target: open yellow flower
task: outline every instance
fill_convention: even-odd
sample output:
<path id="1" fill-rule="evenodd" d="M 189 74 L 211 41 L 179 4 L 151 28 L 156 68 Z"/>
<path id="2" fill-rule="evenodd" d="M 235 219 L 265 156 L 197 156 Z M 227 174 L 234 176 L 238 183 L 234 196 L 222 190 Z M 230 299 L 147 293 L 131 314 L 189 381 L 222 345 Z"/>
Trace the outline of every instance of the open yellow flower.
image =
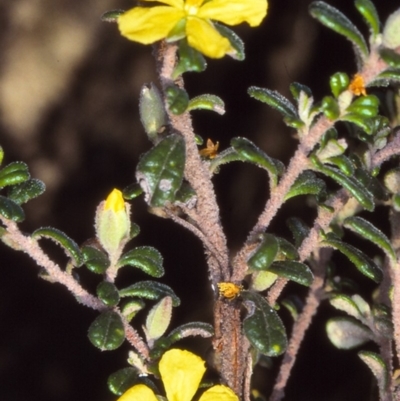
<path id="1" fill-rule="evenodd" d="M 150 44 L 162 39 L 169 38 L 176 41 L 175 32 L 182 31 L 182 37 L 187 37 L 189 45 L 207 56 L 214 58 L 222 58 L 225 54 L 234 52 L 228 39 L 221 35 L 211 22 L 213 20 L 229 25 L 237 25 L 245 21 L 252 27 L 259 25 L 265 17 L 268 5 L 266 0 L 159 0 L 158 3 L 166 4 L 149 7 L 136 7 L 122 14 L 118 19 L 118 23 L 121 34 L 131 40 L 144 44 Z M 155 0 L 143 0 L 150 3 Z"/>
<path id="2" fill-rule="evenodd" d="M 189 351 L 173 349 L 166 352 L 161 359 L 159 365 L 159 370 L 165 389 L 168 401 L 191 401 L 197 390 L 205 370 L 204 361 L 199 357 Z M 198 401 L 240 401 L 232 390 L 225 386 L 221 385 L 215 385 L 204 392 Z M 158 401 L 156 396 L 150 388 L 142 384 L 138 384 L 127 390 L 117 401 Z"/>

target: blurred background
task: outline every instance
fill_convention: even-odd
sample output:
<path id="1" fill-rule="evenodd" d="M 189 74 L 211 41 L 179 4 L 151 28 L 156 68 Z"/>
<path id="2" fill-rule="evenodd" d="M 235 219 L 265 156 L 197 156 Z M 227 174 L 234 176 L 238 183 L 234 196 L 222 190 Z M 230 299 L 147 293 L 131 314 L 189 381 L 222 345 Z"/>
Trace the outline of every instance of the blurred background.
<path id="1" fill-rule="evenodd" d="M 94 235 L 94 208 L 115 187 L 122 189 L 134 181 L 134 173 L 139 155 L 151 147 L 138 118 L 138 96 L 143 83 L 157 82 L 151 48 L 130 42 L 119 35 L 116 25 L 99 21 L 103 12 L 114 9 L 129 9 L 134 4 L 128 0 L 0 0 L 0 143 L 5 151 L 5 163 L 20 160 L 29 164 L 32 176 L 45 182 L 47 189 L 45 194 L 27 204 L 23 230 L 30 232 L 42 225 L 60 228 L 80 244 Z M 271 88 L 290 98 L 289 85 L 295 81 L 310 86 L 317 102 L 329 92 L 329 76 L 338 71 L 355 74 L 356 67 L 350 43 L 317 23 L 307 14 L 308 0 L 270 0 L 268 16 L 258 29 L 241 26 L 234 29 L 246 43 L 246 61 L 238 62 L 227 57 L 221 60 L 209 60 L 207 70 L 201 74 L 185 74 L 186 88 L 191 97 L 204 93 L 217 94 L 226 102 L 226 114 L 222 116 L 206 111 L 195 111 L 193 115 L 196 132 L 204 138 L 220 142 L 220 149 L 225 149 L 233 136 L 246 136 L 258 144 L 266 153 L 287 163 L 296 147 L 293 131 L 285 127 L 278 113 L 249 97 L 245 92 L 250 85 Z M 101 352 L 92 346 L 86 336 L 88 327 L 98 314 L 79 305 L 63 287 L 39 279 L 37 266 L 24 255 L 0 246 L 0 399 L 6 401 L 116 400 L 105 385 L 108 375 L 127 365 L 127 344 L 113 352 Z M 211 290 L 209 286 L 201 244 L 190 234 L 168 221 L 147 213 L 143 199 L 133 202 L 133 219 L 143 230 L 133 245 L 153 245 L 165 256 L 166 276 L 161 280 L 170 285 L 182 300 L 182 305 L 174 311 L 172 326 L 195 320 L 211 321 Z M 326 338 L 323 324 L 333 312 L 328 305 L 323 305 L 316 318 L 316 324 L 309 332 L 287 390 L 287 401 L 367 400 L 374 380 L 354 351 L 335 351 Z M 264 173 L 251 166 L 233 164 L 221 169 L 215 180 L 222 220 L 233 253 L 239 248 L 263 207 L 268 196 L 268 184 Z M 271 226 L 271 232 L 291 238 L 284 219 L 298 214 L 309 223 L 314 219 L 314 211 L 296 198 L 285 206 Z M 365 26 L 350 0 L 329 0 L 330 4 L 342 10 L 366 34 Z M 269 391 L 277 368 L 259 370 L 254 382 L 261 391 Z M 383 22 L 398 5 L 397 1 L 387 0 L 376 5 Z M 100 279 L 83 270 L 78 272 L 83 285 L 93 291 Z M 124 271 L 117 283 L 122 286 L 145 277 L 136 272 Z M 206 351 L 207 342 L 194 340 L 183 344 L 201 353 Z M 63 256 L 55 247 L 45 244 L 50 254 L 61 263 L 65 263 Z M 294 286 L 287 289 L 304 295 L 304 290 Z M 283 311 L 283 317 L 290 325 L 290 316 Z"/>

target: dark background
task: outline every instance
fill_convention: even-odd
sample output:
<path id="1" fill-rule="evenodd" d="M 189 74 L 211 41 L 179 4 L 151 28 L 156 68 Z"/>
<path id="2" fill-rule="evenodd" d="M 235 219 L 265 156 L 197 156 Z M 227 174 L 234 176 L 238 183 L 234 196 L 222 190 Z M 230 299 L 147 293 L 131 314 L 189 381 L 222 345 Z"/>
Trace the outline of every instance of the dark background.
<path id="1" fill-rule="evenodd" d="M 40 226 L 55 226 L 80 243 L 93 236 L 94 211 L 97 204 L 115 187 L 122 189 L 133 181 L 138 156 L 150 146 L 138 119 L 138 94 L 143 83 L 156 81 L 151 48 L 130 42 L 120 36 L 115 25 L 100 22 L 100 14 L 114 8 L 129 9 L 133 2 L 112 0 L 0 0 L 0 142 L 6 153 L 5 163 L 21 159 L 29 164 L 32 175 L 46 182 L 47 192 L 26 206 L 27 219 L 21 226 L 28 232 Z M 329 92 L 329 76 L 338 71 L 357 72 L 350 42 L 316 23 L 307 13 L 308 0 L 271 0 L 267 18 L 258 30 L 242 26 L 234 29 L 246 43 L 246 59 L 243 63 L 231 59 L 211 60 L 203 74 L 186 74 L 186 87 L 191 97 L 204 93 L 213 93 L 225 99 L 227 113 L 223 116 L 204 111 L 194 112 L 194 124 L 198 135 L 220 141 L 220 149 L 226 148 L 233 136 L 247 136 L 271 156 L 287 163 L 296 146 L 291 130 L 286 128 L 277 113 L 246 95 L 246 89 L 252 85 L 274 89 L 289 97 L 289 83 L 296 81 L 310 86 L 317 101 Z M 86 336 L 88 326 L 98 314 L 77 304 L 65 288 L 39 279 L 37 266 L 24 255 L 1 246 L 0 266 L 0 400 L 9 401 L 114 400 L 106 385 L 107 376 L 126 365 L 128 345 L 113 352 L 101 352 L 92 346 Z M 334 313 L 328 305 L 323 305 L 307 337 L 287 389 L 286 401 L 349 400 L 368 400 L 374 380 L 354 351 L 335 351 L 326 338 L 323 322 Z M 171 285 L 182 300 L 182 304 L 175 312 L 172 326 L 194 320 L 211 321 L 211 291 L 209 287 L 201 245 L 197 239 L 172 223 L 147 213 L 144 202 L 140 199 L 133 203 L 133 218 L 143 231 L 132 245 L 153 245 L 165 256 L 166 274 L 162 281 Z M 222 219 L 232 252 L 239 248 L 263 207 L 268 193 L 265 174 L 250 166 L 234 164 L 224 168 L 215 178 Z M 288 216 L 298 215 L 311 223 L 314 213 L 303 201 L 289 201 L 272 225 L 271 231 L 291 239 L 284 222 Z M 350 0 L 330 0 L 330 4 L 340 8 L 366 34 L 365 26 Z M 263 391 L 272 386 L 274 371 L 258 370 L 255 378 L 258 388 Z M 383 21 L 399 4 L 393 0 L 387 0 L 376 5 Z M 145 277 L 135 272 L 123 271 L 118 283 L 124 285 Z M 99 279 L 82 270 L 81 282 L 93 292 Z M 208 343 L 195 340 L 184 344 L 203 353 Z M 58 249 L 47 245 L 50 253 L 61 263 L 65 262 Z M 298 286 L 291 286 L 288 291 L 304 293 Z M 282 311 L 284 321 L 290 323 L 288 314 Z"/>

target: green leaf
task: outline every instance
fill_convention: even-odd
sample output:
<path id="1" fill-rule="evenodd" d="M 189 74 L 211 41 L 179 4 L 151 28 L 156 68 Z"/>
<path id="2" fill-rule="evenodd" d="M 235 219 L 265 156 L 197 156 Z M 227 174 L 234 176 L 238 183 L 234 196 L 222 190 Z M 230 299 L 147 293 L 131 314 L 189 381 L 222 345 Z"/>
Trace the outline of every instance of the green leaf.
<path id="1" fill-rule="evenodd" d="M 372 1 L 368 0 L 355 0 L 355 5 L 357 9 L 364 18 L 370 30 L 371 35 L 374 40 L 380 32 L 380 23 L 378 14 L 375 6 Z"/>
<path id="2" fill-rule="evenodd" d="M 293 97 L 296 101 L 299 101 L 300 93 L 303 92 L 309 97 L 312 97 L 312 93 L 311 89 L 307 86 L 299 83 L 297 82 L 293 82 L 295 83 L 290 84 L 290 90 Z"/>
<path id="3" fill-rule="evenodd" d="M 164 335 L 170 323 L 172 314 L 172 298 L 168 296 L 163 298 L 155 305 L 152 308 L 149 312 L 146 319 L 145 330 L 146 338 L 148 343 L 151 344 L 160 337 Z"/>
<path id="4" fill-rule="evenodd" d="M 345 91 L 349 87 L 350 81 L 349 77 L 346 73 L 338 72 L 336 73 L 330 77 L 330 87 L 332 92 L 336 99 L 343 91 Z"/>
<path id="5" fill-rule="evenodd" d="M 357 113 L 348 113 L 342 116 L 341 116 L 340 120 L 352 123 L 363 130 L 364 131 L 369 135 L 373 134 L 374 127 L 374 123 L 373 118 L 368 118 Z"/>
<path id="6" fill-rule="evenodd" d="M 93 345 L 103 351 L 113 350 L 119 348 L 124 341 L 125 337 L 124 327 L 120 317 L 115 311 L 105 311 L 99 315 L 91 325 L 88 332 L 88 336 Z"/>
<path id="7" fill-rule="evenodd" d="M 357 216 L 347 218 L 344 222 L 344 227 L 345 227 L 360 235 L 362 237 L 372 242 L 382 249 L 386 254 L 392 261 L 396 261 L 396 255 L 390 241 L 384 233 L 383 233 L 372 224 L 368 221 L 362 218 Z"/>
<path id="8" fill-rule="evenodd" d="M 348 191 L 366 210 L 371 211 L 374 209 L 374 198 L 372 194 L 357 180 L 351 176 L 347 176 L 337 169 L 333 167 L 327 165 L 323 165 L 317 158 L 312 156 L 311 160 L 316 167 L 315 169 L 325 175 L 331 178 Z"/>
<path id="9" fill-rule="evenodd" d="M 214 26 L 221 35 L 228 39 L 230 43 L 234 50 L 234 53 L 228 53 L 229 56 L 236 60 L 243 61 L 245 58 L 245 54 L 244 43 L 241 39 L 235 32 L 224 25 L 218 24 L 220 23 L 213 22 Z"/>
<path id="10" fill-rule="evenodd" d="M 131 228 L 129 236 L 131 240 L 132 239 L 139 235 L 140 231 L 140 227 L 135 223 L 131 222 Z"/>
<path id="11" fill-rule="evenodd" d="M 373 339 L 373 334 L 369 329 L 352 318 L 348 317 L 337 317 L 329 320 L 326 325 L 326 330 L 329 338 L 333 345 L 340 349 L 352 349 L 362 345 Z"/>
<path id="12" fill-rule="evenodd" d="M 389 381 L 389 371 L 383 359 L 379 354 L 369 351 L 361 351 L 357 354 L 363 362 L 367 365 L 375 377 L 377 381 L 378 386 L 381 400 L 385 399 L 385 394 L 387 394 Z"/>
<path id="13" fill-rule="evenodd" d="M 108 377 L 107 384 L 110 391 L 115 395 L 120 396 L 136 383 L 138 378 L 138 374 L 136 370 L 132 367 L 128 367 L 119 370 Z"/>
<path id="14" fill-rule="evenodd" d="M 7 219 L 17 222 L 20 222 L 24 220 L 25 216 L 25 214 L 21 206 L 12 200 L 0 195 L 0 215 L 1 215 Z"/>
<path id="15" fill-rule="evenodd" d="M 325 161 L 327 162 L 325 163 L 336 165 L 346 176 L 350 176 L 354 175 L 355 171 L 354 166 L 350 159 L 344 155 L 341 155 L 337 156 L 331 157 Z"/>
<path id="16" fill-rule="evenodd" d="M 327 245 L 333 248 L 338 250 L 348 258 L 356 267 L 362 274 L 369 278 L 378 283 L 382 280 L 383 274 L 381 268 L 372 260 L 366 255 L 358 249 L 349 244 L 343 242 L 337 239 L 333 238 L 333 236 L 329 236 L 323 241 L 323 245 Z"/>
<path id="17" fill-rule="evenodd" d="M 116 10 L 111 10 L 104 13 L 101 17 L 101 21 L 106 22 L 117 22 L 118 19 L 120 15 L 121 15 L 126 11 L 118 9 Z"/>
<path id="18" fill-rule="evenodd" d="M 336 32 L 344 36 L 353 43 L 358 56 L 364 61 L 365 61 L 369 53 L 367 45 L 362 35 L 359 31 L 347 17 L 337 9 L 322 1 L 315 1 L 309 5 L 309 11 L 312 17 L 316 18 L 322 24 Z"/>
<path id="19" fill-rule="evenodd" d="M 52 240 L 57 244 L 61 246 L 66 252 L 67 256 L 73 259 L 75 266 L 80 266 L 82 262 L 82 255 L 78 245 L 69 237 L 63 232 L 55 228 L 49 227 L 44 227 L 36 230 L 31 235 L 33 239 L 46 238 Z"/>
<path id="20" fill-rule="evenodd" d="M 262 102 L 267 104 L 281 113 L 284 117 L 293 118 L 298 118 L 296 109 L 292 103 L 286 98 L 278 92 L 263 88 L 253 86 L 248 89 L 248 94 L 252 97 Z"/>
<path id="21" fill-rule="evenodd" d="M 279 248 L 278 257 L 280 261 L 282 255 L 285 259 L 294 260 L 299 259 L 299 255 L 297 250 L 294 245 L 292 245 L 289 241 L 285 239 L 280 237 L 276 237 L 277 241 L 278 239 Z"/>
<path id="22" fill-rule="evenodd" d="M 208 94 L 204 94 L 196 97 L 189 101 L 188 111 L 193 110 L 200 109 L 211 110 L 216 112 L 222 116 L 225 112 L 225 105 L 222 99 L 215 95 Z"/>
<path id="23" fill-rule="evenodd" d="M 297 179 L 285 196 L 285 201 L 296 196 L 305 195 L 318 195 L 322 191 L 326 190 L 326 186 L 324 181 L 316 176 L 312 171 L 303 171 Z"/>
<path id="24" fill-rule="evenodd" d="M 119 295 L 118 290 L 114 284 L 110 282 L 102 281 L 104 282 L 99 283 L 96 290 L 97 295 L 102 302 L 107 306 L 113 306 L 117 305 L 120 299 Z"/>
<path id="25" fill-rule="evenodd" d="M 155 248 L 148 246 L 141 246 L 143 247 L 138 247 L 126 253 L 119 259 L 118 263 L 118 267 L 126 266 L 127 265 L 137 267 L 146 273 L 154 277 L 160 277 L 164 275 L 163 260 L 162 255 Z"/>
<path id="26" fill-rule="evenodd" d="M 123 189 L 123 195 L 124 199 L 129 200 L 131 200 L 139 196 L 143 193 L 143 190 L 138 183 L 128 185 L 126 188 Z"/>
<path id="27" fill-rule="evenodd" d="M 278 160 L 271 158 L 266 154 L 252 142 L 245 138 L 238 137 L 231 140 L 231 145 L 238 154 L 243 161 L 248 161 L 255 164 L 259 167 L 266 169 L 268 172 L 271 179 L 275 186 L 278 180 L 278 176 L 282 174 L 284 170 L 284 165 Z"/>
<path id="28" fill-rule="evenodd" d="M 249 268 L 253 270 L 267 270 L 274 260 L 277 254 L 279 249 L 279 245 L 277 240 L 274 235 L 268 234 L 262 234 L 262 238 L 261 242 L 247 262 Z"/>
<path id="29" fill-rule="evenodd" d="M 391 49 L 386 48 L 382 48 L 378 51 L 382 59 L 387 63 L 389 67 L 397 69 L 400 68 L 400 55 L 395 51 Z"/>
<path id="30" fill-rule="evenodd" d="M 189 45 L 186 38 L 182 38 L 179 42 L 179 60 L 177 65 L 173 73 L 172 78 L 175 79 L 179 76 L 186 72 L 190 71 L 195 72 L 201 72 L 205 70 L 207 66 L 206 60 L 202 54 L 198 51 Z M 181 28 L 178 22 L 178 30 Z M 177 33 L 178 37 L 180 34 L 178 31 Z M 181 114 L 179 113 L 173 113 L 176 114 Z M 172 36 L 174 35 L 172 32 Z"/>
<path id="31" fill-rule="evenodd" d="M 42 194 L 45 190 L 45 184 L 41 181 L 37 179 L 30 179 L 26 181 L 17 185 L 11 187 L 8 193 L 8 198 L 20 205 L 32 199 L 37 197 Z"/>
<path id="32" fill-rule="evenodd" d="M 244 301 L 244 305 L 249 312 L 243 321 L 243 327 L 245 335 L 259 353 L 269 356 L 277 356 L 281 354 L 286 350 L 287 344 L 287 339 L 285 329 L 279 317 L 275 311 L 262 296 L 256 293 L 247 291 L 243 291 L 241 294 Z"/>
<path id="33" fill-rule="evenodd" d="M 342 294 L 340 294 L 332 297 L 329 301 L 331 305 L 337 309 L 345 312 L 351 316 L 361 321 L 365 320 L 364 319 L 363 315 L 355 301 L 350 297 L 346 295 Z"/>
<path id="34" fill-rule="evenodd" d="M 139 109 L 140 119 L 146 133 L 151 141 L 155 143 L 159 142 L 159 135 L 162 129 L 167 123 L 167 116 L 162 96 L 157 87 L 152 83 L 150 84 L 144 84 L 140 92 L 139 103 Z"/>
<path id="35" fill-rule="evenodd" d="M 81 250 L 82 254 L 83 262 L 90 271 L 94 273 L 101 274 L 105 273 L 110 263 L 105 253 L 91 246 L 83 246 Z"/>
<path id="36" fill-rule="evenodd" d="M 395 83 L 400 81 L 400 68 L 390 68 L 385 70 L 376 76 L 373 81 L 369 84 L 370 88 L 372 86 L 388 86 L 391 82 L 395 82 Z"/>
<path id="37" fill-rule="evenodd" d="M 366 96 L 361 96 L 357 98 L 348 106 L 346 110 L 348 113 L 352 113 L 357 114 L 364 117 L 374 117 L 378 114 L 379 100 L 376 96 L 372 95 Z"/>
<path id="38" fill-rule="evenodd" d="M 275 274 L 271 272 L 267 271 L 256 271 L 251 274 L 251 282 L 250 289 L 251 289 L 257 292 L 261 292 L 271 287 L 275 282 L 278 278 L 279 277 Z"/>
<path id="39" fill-rule="evenodd" d="M 213 326 L 207 323 L 199 322 L 191 322 L 182 325 L 174 329 L 168 336 L 168 338 L 171 342 L 171 344 L 189 336 L 196 335 L 200 335 L 203 337 L 210 337 L 214 335 L 214 330 Z"/>
<path id="40" fill-rule="evenodd" d="M 148 299 L 153 300 L 157 300 L 163 297 L 168 296 L 172 298 L 173 302 L 173 306 L 179 306 L 180 300 L 176 295 L 172 289 L 168 286 L 164 284 L 152 281 L 142 281 L 134 284 L 119 291 L 120 296 L 123 297 L 129 296 Z"/>
<path id="41" fill-rule="evenodd" d="M 172 114 L 178 115 L 182 114 L 186 111 L 189 104 L 189 96 L 185 90 L 175 85 L 171 85 L 165 90 L 166 100 L 168 107 Z"/>
<path id="42" fill-rule="evenodd" d="M 310 286 L 312 282 L 314 277 L 312 272 L 309 267 L 305 264 L 300 262 L 294 261 L 276 261 L 271 264 L 267 270 L 279 276 L 295 282 L 302 285 L 306 286 Z"/>
<path id="43" fill-rule="evenodd" d="M 338 103 L 334 98 L 330 96 L 327 96 L 323 98 L 321 105 L 321 109 L 327 118 L 331 120 L 335 120 L 339 117 L 340 113 L 340 109 Z"/>
<path id="44" fill-rule="evenodd" d="M 122 307 L 121 312 L 128 322 L 129 322 L 135 317 L 137 313 L 145 307 L 145 302 L 139 299 L 135 299 L 128 302 Z"/>
<path id="45" fill-rule="evenodd" d="M 303 241 L 309 234 L 310 229 L 302 220 L 298 218 L 293 217 L 286 220 L 286 223 L 293 235 L 295 242 L 296 247 L 299 247 Z"/>
<path id="46" fill-rule="evenodd" d="M 25 163 L 21 162 L 12 162 L 0 170 L 0 188 L 7 186 L 19 184 L 29 179 L 30 177 L 28 167 Z"/>
<path id="47" fill-rule="evenodd" d="M 149 151 L 143 155 L 137 166 L 136 176 L 145 193 L 145 199 L 148 204 L 153 207 L 160 207 L 164 206 L 166 202 L 173 202 L 176 193 L 182 184 L 185 161 L 185 145 L 183 139 L 178 135 L 173 134 L 165 138 Z"/>

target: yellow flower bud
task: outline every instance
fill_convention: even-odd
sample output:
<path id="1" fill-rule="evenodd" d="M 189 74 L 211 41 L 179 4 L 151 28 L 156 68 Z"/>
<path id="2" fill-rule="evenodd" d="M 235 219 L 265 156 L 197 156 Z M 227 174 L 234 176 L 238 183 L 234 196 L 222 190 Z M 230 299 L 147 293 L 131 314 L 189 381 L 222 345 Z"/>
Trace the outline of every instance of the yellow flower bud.
<path id="1" fill-rule="evenodd" d="M 117 189 L 113 189 L 113 190 L 109 195 L 106 200 L 104 207 L 105 210 L 111 209 L 115 212 L 118 212 L 125 209 L 125 204 L 124 200 L 122 196 L 122 192 Z"/>

